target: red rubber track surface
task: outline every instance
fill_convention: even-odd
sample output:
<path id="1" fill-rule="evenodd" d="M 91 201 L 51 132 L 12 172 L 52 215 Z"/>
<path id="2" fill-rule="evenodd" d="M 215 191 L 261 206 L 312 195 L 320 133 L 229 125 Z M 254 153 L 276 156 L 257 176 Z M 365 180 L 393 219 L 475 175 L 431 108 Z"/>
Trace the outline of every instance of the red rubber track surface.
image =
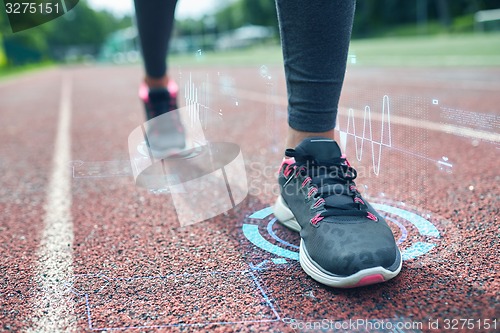
<path id="1" fill-rule="evenodd" d="M 340 331 L 324 323 L 364 319 L 386 322 L 423 323 L 423 327 L 407 327 L 399 331 L 445 331 L 445 319 L 474 319 L 473 332 L 486 331 L 476 320 L 497 320 L 497 332 L 500 328 L 499 284 L 499 143 L 461 133 L 447 131 L 443 124 L 454 124 L 454 129 L 469 128 L 499 136 L 500 69 L 379 69 L 348 68 L 339 117 L 340 130 L 346 129 L 349 107 L 356 113 L 356 131 L 362 132 L 364 107 L 370 105 L 372 114 L 381 116 L 383 95 L 389 96 L 391 111 L 391 146 L 382 149 L 378 172 L 373 172 L 370 147 L 367 142 L 360 162 L 356 158 L 354 137 L 348 136 L 346 154 L 359 171 L 358 185 L 372 201 L 411 211 L 429 220 L 441 234 L 430 251 L 404 263 L 400 276 L 389 282 L 346 291 L 322 286 L 307 276 L 296 260 L 281 258 L 252 244 L 241 231 L 244 224 L 257 224 L 260 234 L 270 243 L 293 252 L 298 250 L 272 239 L 266 228 L 273 215 L 257 221 L 249 215 L 273 204 L 277 190 L 275 174 L 282 157 L 286 127 L 286 90 L 282 70 L 269 67 L 271 78 L 262 78 L 262 68 L 172 68 L 171 75 L 180 85 L 179 105 L 184 106 L 184 94 L 190 73 L 195 85 L 210 84 L 210 106 L 220 117 L 218 127 L 205 129 L 209 140 L 238 143 L 245 159 L 249 196 L 234 209 L 195 225 L 180 227 L 170 195 L 156 194 L 135 186 L 132 175 L 112 176 L 103 167 L 96 171 L 102 177 L 70 178 L 72 203 L 70 211 L 73 228 L 72 259 L 73 275 L 60 282 L 64 287 L 64 307 L 72 309 L 72 320 L 61 331 L 89 332 L 116 329 L 138 332 L 205 331 L 214 332 L 251 331 L 274 332 L 317 331 L 320 322 L 324 331 Z M 92 67 L 53 69 L 0 82 L 0 174 L 0 249 L 0 331 L 23 331 L 34 327 L 51 332 L 50 326 L 37 326 L 44 312 L 37 301 L 44 292 L 37 283 L 37 268 L 43 259 L 37 251 L 40 245 L 57 129 L 61 87 L 65 78 L 71 84 L 71 160 L 87 162 L 128 161 L 128 134 L 145 120 L 137 95 L 142 69 L 135 67 Z M 413 224 L 394 218 L 407 230 L 403 248 L 415 243 L 429 241 Z M 279 238 L 298 246 L 299 236 L 275 223 L 272 230 Z M 373 117 L 373 138 L 380 138 L 380 122 Z M 392 222 L 396 239 L 406 234 Z M 439 330 L 432 330 L 428 322 L 439 319 Z M 447 161 L 454 166 L 446 171 L 438 161 Z M 456 331 L 467 331 L 460 321 Z"/>

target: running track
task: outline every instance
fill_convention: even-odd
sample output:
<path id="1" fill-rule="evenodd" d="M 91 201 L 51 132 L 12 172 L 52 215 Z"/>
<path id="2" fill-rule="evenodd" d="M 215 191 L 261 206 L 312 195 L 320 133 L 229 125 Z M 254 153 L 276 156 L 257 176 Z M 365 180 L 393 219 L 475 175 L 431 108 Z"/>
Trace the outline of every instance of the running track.
<path id="1" fill-rule="evenodd" d="M 274 173 L 281 157 L 286 115 L 285 86 L 281 69 L 275 68 L 173 68 L 171 73 L 181 85 L 180 104 L 185 105 L 184 93 L 190 82 L 201 91 L 196 102 L 209 106 L 219 125 L 205 129 L 209 140 L 238 143 L 245 161 L 249 196 L 235 208 L 206 221 L 189 226 L 179 226 L 170 194 L 156 194 L 135 185 L 129 169 L 128 134 L 144 121 L 136 90 L 141 74 L 139 67 L 84 67 L 53 69 L 0 81 L 0 186 L 0 331 L 53 332 L 82 332 L 116 330 L 135 332 L 217 331 L 221 332 L 244 331 L 285 332 L 317 331 L 321 322 L 323 331 L 342 331 L 351 321 L 366 320 L 376 327 L 349 327 L 349 331 L 407 332 L 450 331 L 454 322 L 458 331 L 500 331 L 499 278 L 499 214 L 500 69 L 411 69 L 349 68 L 341 104 L 339 123 L 349 159 L 357 166 L 361 185 L 372 201 L 390 208 L 386 213 L 403 250 L 408 250 L 401 276 L 386 284 L 351 290 L 340 290 L 324 287 L 307 277 L 293 257 L 299 237 L 273 222 L 273 216 L 261 211 L 273 203 L 276 190 Z M 254 244 L 259 236 L 265 241 L 258 246 Z M 438 320 L 439 329 L 428 325 Z"/>

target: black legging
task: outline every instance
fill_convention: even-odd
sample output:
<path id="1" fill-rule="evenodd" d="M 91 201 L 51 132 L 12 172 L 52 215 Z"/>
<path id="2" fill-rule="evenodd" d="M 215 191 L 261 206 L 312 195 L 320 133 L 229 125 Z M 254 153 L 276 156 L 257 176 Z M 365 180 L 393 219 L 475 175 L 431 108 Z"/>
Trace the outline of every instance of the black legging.
<path id="1" fill-rule="evenodd" d="M 134 0 L 138 31 L 144 61 L 146 74 L 152 78 L 161 78 L 167 73 L 166 58 L 168 52 L 169 42 L 173 26 L 175 9 L 177 0 Z"/>
<path id="2" fill-rule="evenodd" d="M 285 68 L 288 94 L 288 121 L 290 126 L 298 131 L 321 132 L 332 130 L 335 126 L 339 100 L 345 73 L 347 57 L 356 0 L 276 0 Z M 137 22 L 146 72 L 151 78 L 160 78 L 166 74 L 166 56 L 173 23 L 176 0 L 135 0 Z"/>

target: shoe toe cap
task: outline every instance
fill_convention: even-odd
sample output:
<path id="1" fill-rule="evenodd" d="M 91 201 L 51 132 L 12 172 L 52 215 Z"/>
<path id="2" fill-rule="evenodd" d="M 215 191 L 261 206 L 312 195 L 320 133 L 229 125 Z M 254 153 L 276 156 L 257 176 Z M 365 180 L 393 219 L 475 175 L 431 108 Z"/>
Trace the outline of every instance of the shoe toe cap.
<path id="1" fill-rule="evenodd" d="M 316 232 L 306 244 L 307 251 L 312 260 L 323 270 L 331 274 L 342 276 L 346 276 L 351 275 L 368 268 L 381 267 L 391 270 L 396 270 L 400 259 L 398 250 L 391 230 L 386 226 L 369 223 L 370 224 L 344 225 L 337 225 L 333 224 L 323 230 Z"/>

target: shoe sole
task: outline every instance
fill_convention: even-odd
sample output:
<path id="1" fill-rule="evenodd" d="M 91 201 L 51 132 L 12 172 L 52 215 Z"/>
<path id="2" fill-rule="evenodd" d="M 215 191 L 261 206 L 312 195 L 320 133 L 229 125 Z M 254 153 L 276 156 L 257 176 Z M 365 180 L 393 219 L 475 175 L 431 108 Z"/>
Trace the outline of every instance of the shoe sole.
<path id="1" fill-rule="evenodd" d="M 351 288 L 358 287 L 385 282 L 397 276 L 401 270 L 402 264 L 402 260 L 400 259 L 398 267 L 395 271 L 391 271 L 380 266 L 364 269 L 354 274 L 347 276 L 342 276 L 326 273 L 319 268 L 319 265 L 312 260 L 309 255 L 302 239 L 301 238 L 299 256 L 299 261 L 302 268 L 309 276 L 318 282 L 331 287 L 344 288 Z M 280 195 L 273 208 L 275 216 L 279 222 L 293 231 L 300 232 L 301 228 L 294 215 Z M 397 257 L 401 258 L 401 254 Z"/>

